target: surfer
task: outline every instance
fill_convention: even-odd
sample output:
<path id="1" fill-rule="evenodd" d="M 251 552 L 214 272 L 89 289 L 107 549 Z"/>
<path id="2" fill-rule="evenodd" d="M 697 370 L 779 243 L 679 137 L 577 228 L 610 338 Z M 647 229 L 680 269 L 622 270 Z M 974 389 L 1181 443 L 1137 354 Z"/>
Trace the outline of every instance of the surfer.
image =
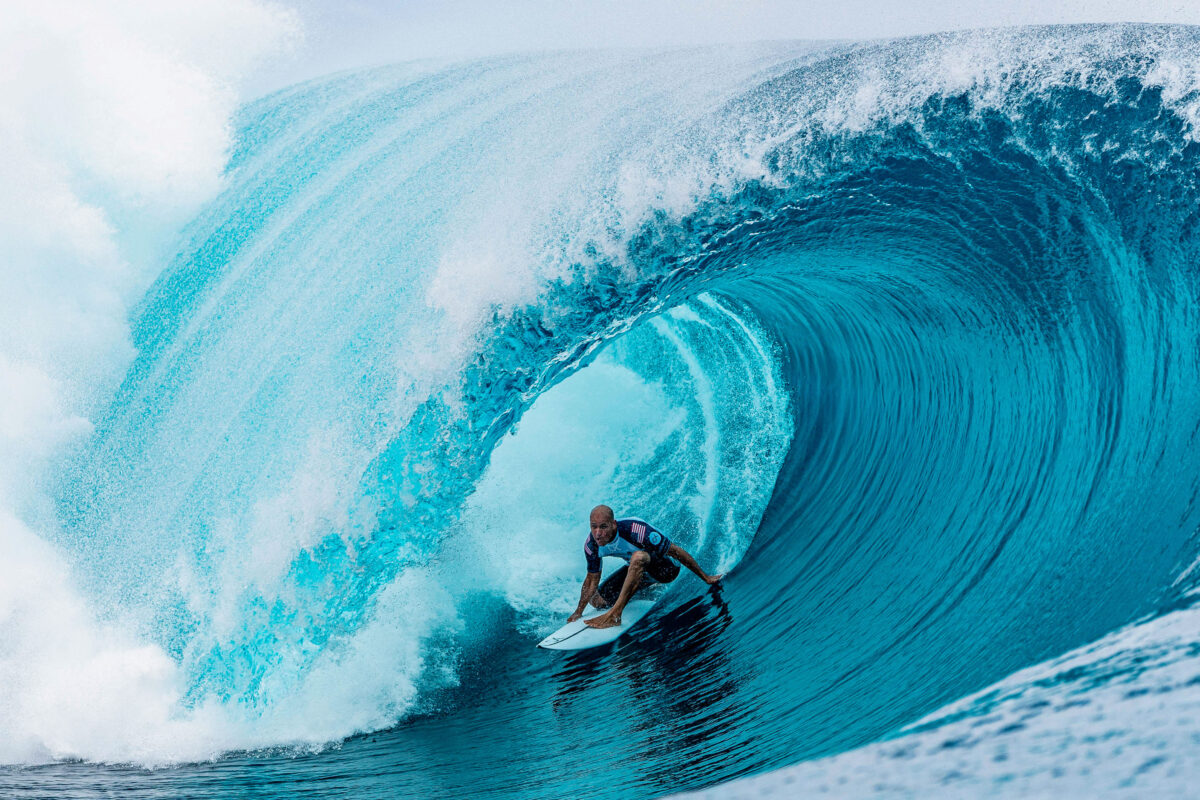
<path id="1" fill-rule="evenodd" d="M 702 570 L 692 556 L 644 520 L 637 518 L 615 519 L 612 509 L 605 505 L 598 505 L 590 513 L 590 532 L 584 543 L 587 574 L 583 583 L 579 605 L 567 622 L 578 621 L 589 602 L 596 608 L 610 608 L 609 612 L 584 621 L 587 625 L 597 629 L 621 625 L 621 613 L 637 589 L 652 583 L 669 583 L 679 575 L 681 563 L 709 585 L 717 584 L 723 575 L 709 575 Z M 629 562 L 600 584 L 603 556 L 617 556 Z"/>

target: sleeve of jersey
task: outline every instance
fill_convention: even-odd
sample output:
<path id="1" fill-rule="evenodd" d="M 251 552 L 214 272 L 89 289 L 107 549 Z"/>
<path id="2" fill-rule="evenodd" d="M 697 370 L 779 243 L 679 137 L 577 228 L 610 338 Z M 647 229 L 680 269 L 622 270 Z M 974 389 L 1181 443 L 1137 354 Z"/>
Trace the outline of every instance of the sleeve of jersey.
<path id="1" fill-rule="evenodd" d="M 602 570 L 602 559 L 598 553 L 592 545 L 590 541 L 585 541 L 584 548 L 584 552 L 588 573 L 600 573 Z"/>
<path id="2" fill-rule="evenodd" d="M 671 546 L 671 541 L 660 531 L 652 528 L 648 538 L 648 543 L 655 549 L 651 552 L 660 557 L 667 557 Z"/>
<path id="3" fill-rule="evenodd" d="M 656 557 L 666 557 L 672 543 L 663 533 L 647 523 L 639 522 L 633 523 L 631 531 L 635 539 L 635 544 L 640 548 L 650 553 Z"/>

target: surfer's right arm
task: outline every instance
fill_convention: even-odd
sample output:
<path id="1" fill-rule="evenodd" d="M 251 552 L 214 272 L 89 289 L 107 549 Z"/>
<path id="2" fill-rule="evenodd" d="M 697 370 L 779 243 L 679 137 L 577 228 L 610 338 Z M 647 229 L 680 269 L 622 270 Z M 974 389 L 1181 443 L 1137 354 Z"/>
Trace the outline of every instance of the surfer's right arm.
<path id="1" fill-rule="evenodd" d="M 608 606 L 606 601 L 596 593 L 600 581 L 601 573 L 588 572 L 584 580 L 578 607 L 573 614 L 569 617 L 568 622 L 574 622 L 580 618 L 590 599 L 599 609 Z"/>
<path id="2" fill-rule="evenodd" d="M 578 606 L 567 622 L 573 622 L 579 619 L 589 602 L 598 608 L 604 608 L 609 605 L 596 591 L 600 581 L 602 570 L 602 562 L 598 543 L 594 542 L 590 534 L 584 542 L 583 549 L 586 564 L 587 574 L 584 581 Z"/>

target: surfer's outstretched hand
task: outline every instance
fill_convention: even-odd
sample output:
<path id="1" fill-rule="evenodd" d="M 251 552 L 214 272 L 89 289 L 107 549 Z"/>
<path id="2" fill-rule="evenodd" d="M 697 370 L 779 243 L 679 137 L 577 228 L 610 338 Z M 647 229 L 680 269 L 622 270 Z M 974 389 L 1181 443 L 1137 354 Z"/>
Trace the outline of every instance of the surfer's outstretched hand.
<path id="1" fill-rule="evenodd" d="M 585 620 L 585 624 L 590 627 L 600 629 L 617 626 L 621 624 L 621 620 L 619 616 L 614 618 L 613 614 L 610 612 L 605 614 Z"/>
<path id="2" fill-rule="evenodd" d="M 710 575 L 704 578 L 704 581 L 709 585 L 716 585 L 720 582 L 724 575 L 723 572 L 722 574 Z"/>

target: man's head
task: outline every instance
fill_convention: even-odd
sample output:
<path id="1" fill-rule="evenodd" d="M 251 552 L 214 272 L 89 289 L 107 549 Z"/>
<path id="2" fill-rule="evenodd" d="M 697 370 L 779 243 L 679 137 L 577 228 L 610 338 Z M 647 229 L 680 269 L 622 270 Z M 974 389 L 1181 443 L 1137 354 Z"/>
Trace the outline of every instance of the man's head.
<path id="1" fill-rule="evenodd" d="M 605 505 L 598 505 L 590 512 L 590 528 L 594 539 L 602 546 L 611 542 L 617 536 L 617 529 L 614 514 L 611 508 Z"/>

